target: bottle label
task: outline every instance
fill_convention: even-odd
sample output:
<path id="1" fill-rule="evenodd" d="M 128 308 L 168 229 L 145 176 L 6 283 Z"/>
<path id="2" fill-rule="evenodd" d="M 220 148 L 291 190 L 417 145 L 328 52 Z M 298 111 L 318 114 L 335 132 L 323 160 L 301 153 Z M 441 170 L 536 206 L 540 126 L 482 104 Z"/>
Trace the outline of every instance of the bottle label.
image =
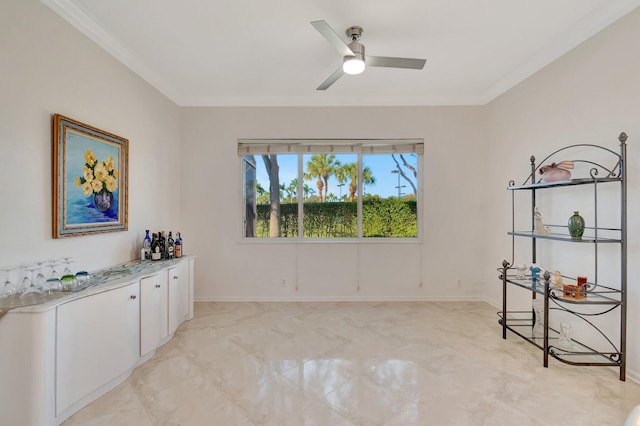
<path id="1" fill-rule="evenodd" d="M 174 256 L 177 258 L 181 257 L 181 247 L 180 245 L 176 245 L 175 247 L 174 245 Z"/>
<path id="2" fill-rule="evenodd" d="M 168 258 L 173 258 L 174 256 L 174 246 L 169 246 L 167 252 L 168 250 Z"/>

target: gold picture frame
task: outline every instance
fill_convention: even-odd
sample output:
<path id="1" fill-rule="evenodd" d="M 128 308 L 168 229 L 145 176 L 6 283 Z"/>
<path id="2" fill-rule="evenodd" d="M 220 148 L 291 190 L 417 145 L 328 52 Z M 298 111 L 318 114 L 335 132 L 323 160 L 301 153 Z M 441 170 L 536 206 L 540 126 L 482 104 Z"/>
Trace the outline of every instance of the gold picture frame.
<path id="1" fill-rule="evenodd" d="M 128 227 L 128 140 L 121 137 L 58 114 L 53 114 L 53 121 L 53 238 L 61 238 L 107 232 L 127 231 Z"/>

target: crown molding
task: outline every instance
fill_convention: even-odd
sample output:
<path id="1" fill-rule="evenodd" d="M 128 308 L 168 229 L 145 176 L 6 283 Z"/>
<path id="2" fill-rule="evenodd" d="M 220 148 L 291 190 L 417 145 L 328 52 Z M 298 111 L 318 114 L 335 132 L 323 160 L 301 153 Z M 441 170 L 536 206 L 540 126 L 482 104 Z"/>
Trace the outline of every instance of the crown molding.
<path id="1" fill-rule="evenodd" d="M 87 11 L 72 0 L 39 0 L 44 4 L 116 59 L 151 85 L 172 101 L 179 104 L 180 97 L 178 92 L 168 84 L 164 80 L 136 55 L 132 49 L 105 27 Z"/>

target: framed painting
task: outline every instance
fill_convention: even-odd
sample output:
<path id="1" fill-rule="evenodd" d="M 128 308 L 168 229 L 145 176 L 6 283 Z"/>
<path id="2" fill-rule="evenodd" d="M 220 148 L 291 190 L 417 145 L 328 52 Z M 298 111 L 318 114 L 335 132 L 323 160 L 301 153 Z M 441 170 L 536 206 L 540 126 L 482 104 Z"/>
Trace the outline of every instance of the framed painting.
<path id="1" fill-rule="evenodd" d="M 107 232 L 126 231 L 128 226 L 128 140 L 61 115 L 55 113 L 53 120 L 53 238 L 59 238 Z"/>

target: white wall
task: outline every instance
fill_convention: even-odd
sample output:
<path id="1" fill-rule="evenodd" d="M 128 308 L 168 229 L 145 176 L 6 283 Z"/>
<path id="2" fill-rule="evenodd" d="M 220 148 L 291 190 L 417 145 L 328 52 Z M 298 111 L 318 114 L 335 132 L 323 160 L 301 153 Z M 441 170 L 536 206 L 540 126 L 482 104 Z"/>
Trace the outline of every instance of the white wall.
<path id="1" fill-rule="evenodd" d="M 483 266 L 483 249 L 477 242 L 482 234 L 478 213 L 482 200 L 485 155 L 484 122 L 480 107 L 332 108 L 187 108 L 183 110 L 183 138 L 182 197 L 184 216 L 190 219 L 185 225 L 186 252 L 200 257 L 196 275 L 196 299 L 201 300 L 284 300 L 459 299 L 478 298 L 482 280 L 478 272 Z M 238 138 L 425 138 L 423 195 L 424 239 L 422 243 L 404 244 L 373 244 L 333 243 L 313 244 L 241 242 L 241 182 L 240 161 L 236 152 Z M 281 287 L 282 278 L 288 283 L 286 288 Z"/>
<path id="2" fill-rule="evenodd" d="M 640 379 L 640 341 L 638 337 L 640 318 L 640 289 L 637 278 L 640 273 L 640 225 L 638 221 L 640 180 L 638 173 L 640 137 L 640 58 L 637 47 L 640 36 L 640 10 L 636 10 L 542 70 L 488 105 L 487 142 L 488 153 L 499 165 L 497 172 L 489 176 L 484 190 L 487 201 L 489 223 L 486 239 L 494 241 L 488 248 L 496 267 L 503 258 L 510 259 L 510 239 L 506 235 L 510 222 L 509 195 L 505 189 L 510 178 L 522 183 L 528 173 L 529 156 L 533 154 L 540 158 L 558 148 L 572 143 L 592 143 L 604 145 L 615 151 L 619 150 L 617 136 L 622 130 L 628 134 L 628 264 L 628 369 L 631 376 Z M 567 220 L 575 206 L 584 206 L 589 194 L 562 192 L 563 200 L 558 197 L 546 202 L 550 219 L 559 224 Z M 581 261 L 567 262 L 561 251 L 578 252 L 585 256 L 591 255 L 575 245 L 564 245 L 551 256 L 541 254 L 548 268 L 573 268 Z M 485 275 L 485 293 L 488 299 L 497 304 L 502 298 L 494 269 L 487 269 Z M 606 247 L 600 261 L 600 272 L 606 275 L 619 269 L 619 257 L 614 250 Z M 614 315 L 600 321 L 604 328 L 616 331 L 618 326 Z M 605 201 L 602 213 L 618 212 L 618 201 Z M 602 186 L 603 196 L 611 197 L 612 188 Z M 521 297 L 516 303 L 525 306 L 531 302 Z M 554 203 L 564 207 L 562 212 L 552 210 Z M 528 261 L 515 259 L 517 263 Z"/>
<path id="3" fill-rule="evenodd" d="M 48 8 L 35 0 L 4 0 L 0 9 L 0 178 L 0 235 L 4 243 L 0 245 L 0 267 L 68 256 L 75 257 L 74 269 L 92 270 L 134 258 L 145 228 L 174 230 L 179 225 L 180 208 L 176 198 L 180 185 L 179 164 L 180 120 L 178 107 L 72 27 Z M 93 126 L 129 139 L 129 231 L 52 240 L 52 191 L 52 118 L 53 113 L 59 113 Z"/>

